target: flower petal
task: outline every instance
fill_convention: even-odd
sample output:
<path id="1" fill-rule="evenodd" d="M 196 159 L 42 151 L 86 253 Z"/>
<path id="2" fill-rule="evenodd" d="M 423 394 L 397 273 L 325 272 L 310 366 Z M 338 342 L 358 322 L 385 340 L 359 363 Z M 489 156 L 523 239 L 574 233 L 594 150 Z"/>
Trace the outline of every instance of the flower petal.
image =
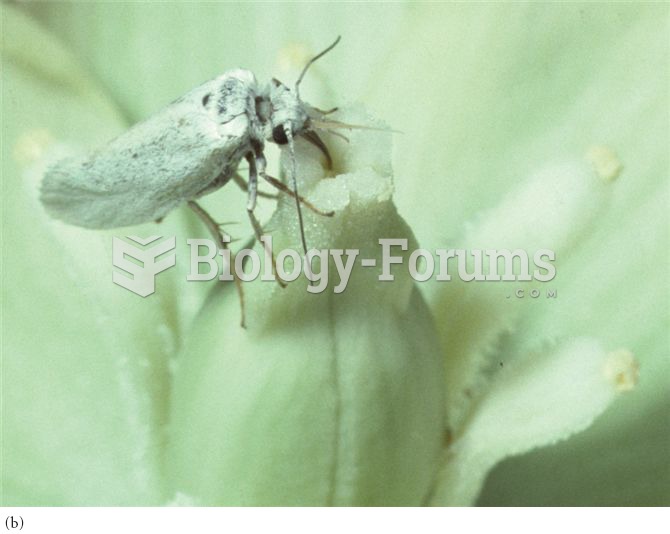
<path id="1" fill-rule="evenodd" d="M 531 261 L 538 250 L 545 249 L 555 253 L 559 270 L 562 259 L 586 239 L 607 209 L 613 193 L 613 184 L 607 183 L 584 161 L 570 161 L 559 164 L 549 165 L 506 194 L 495 208 L 479 214 L 467 227 L 461 242 L 466 250 L 504 250 L 525 252 Z M 518 287 L 527 292 L 542 285 L 536 282 L 520 282 L 492 281 L 464 282 L 455 273 L 448 282 L 434 281 L 430 287 L 430 306 L 441 319 L 437 324 L 446 354 L 447 405 L 449 424 L 454 432 L 469 413 L 469 407 L 476 402 L 486 385 L 489 368 L 500 358 L 499 344 L 503 335 L 520 334 L 526 329 L 525 315 L 545 315 L 550 322 L 556 305 L 553 301 L 535 302 L 530 309 L 509 296 Z M 536 346 L 542 338 L 537 335 L 528 336 Z M 484 261 L 484 269 L 488 273 L 488 261 Z"/>
<path id="2" fill-rule="evenodd" d="M 558 348 L 540 353 L 528 353 L 524 359 L 500 368 L 488 391 L 467 423 L 462 435 L 451 445 L 433 503 L 441 505 L 465 505 L 474 503 L 488 471 L 499 461 L 508 456 L 521 454 L 537 447 L 554 443 L 588 427 L 611 403 L 618 392 L 627 389 L 637 381 L 637 365 L 631 354 L 626 351 L 607 353 L 597 341 L 585 337 L 564 343 Z"/>
<path id="3" fill-rule="evenodd" d="M 600 423 L 577 439 L 584 451 L 562 444 L 559 464 L 569 489 L 545 483 L 553 468 L 544 469 L 545 478 L 535 476 L 540 461 L 555 467 L 549 451 L 533 453 L 527 465 L 520 458 L 508 461 L 496 482 L 498 502 L 489 494 L 486 503 L 581 503 L 626 503 L 626 487 L 636 488 L 631 501 L 643 503 L 669 502 L 666 488 L 670 480 L 664 454 L 649 455 L 645 437 L 655 443 L 650 450 L 661 451 L 670 439 L 668 419 L 657 416 L 667 409 L 669 366 L 666 331 L 668 323 L 667 291 L 668 193 L 667 45 L 668 6 L 617 6 L 555 5 L 547 9 L 525 3 L 509 10 L 507 6 L 431 6 L 431 17 L 416 16 L 397 42 L 392 65 L 369 94 L 385 117 L 393 116 L 393 127 L 408 132 L 394 164 L 399 176 L 407 176 L 407 168 L 424 179 L 398 182 L 397 204 L 425 247 L 443 247 L 452 243 L 458 228 L 480 210 L 494 207 L 515 182 L 550 161 L 572 158 L 595 144 L 613 147 L 624 167 L 614 188 L 608 211 L 599 216 L 591 234 L 586 234 L 579 248 L 560 260 L 557 279 L 558 299 L 541 314 L 525 300 L 522 331 L 528 348 L 540 340 L 587 336 L 605 340 L 608 346 L 628 346 L 640 357 L 641 385 L 620 409 L 607 412 Z M 627 469 L 614 469 L 602 457 L 627 458 Z M 437 325 L 449 324 L 455 317 L 436 313 Z M 518 500 L 514 498 L 516 486 L 525 488 Z M 628 439 L 631 434 L 641 434 L 640 440 Z M 598 489 L 590 496 L 585 488 Z M 591 471 L 583 469 L 587 458 Z M 654 421 L 643 427 L 641 420 Z"/>
<path id="4" fill-rule="evenodd" d="M 67 143 L 96 143 L 107 139 L 122 128 L 122 120 L 111 103 L 56 40 L 11 6 L 3 5 L 3 107 L 2 202 L 3 214 L 2 355 L 3 505 L 90 505 L 155 504 L 162 500 L 159 454 L 164 420 L 167 355 L 174 348 L 173 324 L 164 312 L 162 299 L 143 300 L 112 284 L 111 240 L 110 236 L 67 226 L 48 218 L 38 200 L 39 182 L 43 166 L 25 167 L 54 149 L 58 151 Z"/>
<path id="5" fill-rule="evenodd" d="M 228 3 L 132 3 L 123 5 L 98 2 L 54 5 L 43 3 L 23 6 L 69 44 L 74 53 L 85 63 L 134 120 L 142 119 L 198 84 L 233 68 L 248 68 L 255 72 L 260 83 L 266 83 L 275 76 L 291 86 L 305 64 L 303 59 L 322 50 L 341 34 L 344 42 L 325 59 L 313 66 L 301 90 L 306 100 L 326 109 L 356 98 L 382 68 L 378 58 L 387 54 L 394 34 L 404 27 L 415 8 L 402 4 L 376 5 L 261 3 L 232 4 Z M 129 53 L 119 53 L 118 42 L 124 42 Z M 312 101 L 315 96 L 329 98 L 321 101 Z M 339 100 L 331 100 L 336 93 L 342 95 Z M 381 19 L 384 24 L 369 24 Z"/>

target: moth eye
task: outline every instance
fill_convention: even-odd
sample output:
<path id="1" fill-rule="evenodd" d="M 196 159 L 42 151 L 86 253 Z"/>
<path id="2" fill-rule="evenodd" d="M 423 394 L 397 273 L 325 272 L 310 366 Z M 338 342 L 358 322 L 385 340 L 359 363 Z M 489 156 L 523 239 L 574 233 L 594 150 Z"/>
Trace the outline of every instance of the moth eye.
<path id="1" fill-rule="evenodd" d="M 283 125 L 278 125 L 273 128 L 272 134 L 273 140 L 276 144 L 282 145 L 288 143 L 288 140 Z"/>
<path id="2" fill-rule="evenodd" d="M 202 101 L 202 105 L 206 107 L 210 99 L 211 95 L 212 94 L 207 94 L 203 97 Z"/>

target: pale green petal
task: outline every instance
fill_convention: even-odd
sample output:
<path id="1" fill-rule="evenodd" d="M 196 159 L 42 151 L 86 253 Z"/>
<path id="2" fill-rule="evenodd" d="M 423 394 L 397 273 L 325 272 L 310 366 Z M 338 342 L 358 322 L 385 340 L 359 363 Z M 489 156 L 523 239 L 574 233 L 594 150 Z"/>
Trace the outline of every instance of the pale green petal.
<path id="1" fill-rule="evenodd" d="M 404 35 L 393 38 L 394 54 L 389 68 L 374 80 L 365 101 L 374 102 L 376 112 L 402 132 L 393 162 L 400 176 L 423 176 L 420 180 L 399 179 L 397 184 L 399 209 L 411 220 L 424 246 L 442 246 L 455 236 L 461 224 L 483 209 L 494 206 L 501 196 L 526 176 L 550 163 L 579 156 L 594 144 L 607 144 L 619 154 L 626 170 L 642 176 L 620 193 L 622 198 L 649 194 L 664 168 L 659 159 L 667 122 L 660 110 L 667 100 L 667 61 L 665 55 L 668 18 L 667 6 L 622 4 L 602 6 L 580 4 L 541 6 L 528 3 L 514 5 L 427 5 L 404 27 Z"/>
<path id="2" fill-rule="evenodd" d="M 528 338 L 527 346 L 536 347 L 552 337 L 542 337 L 534 331 L 528 331 L 525 316 L 528 312 L 536 316 L 543 313 L 552 321 L 554 300 L 547 302 L 547 290 L 556 290 L 554 283 L 525 282 L 495 281 L 465 282 L 460 279 L 454 262 L 449 266 L 452 279 L 446 282 L 435 281 L 430 288 L 431 306 L 438 317 L 454 319 L 438 321 L 440 336 L 447 352 L 446 369 L 448 418 L 452 431 L 456 431 L 481 394 L 485 394 L 490 367 L 503 359 L 500 343 L 504 336 Z M 459 244 L 467 250 L 504 250 L 526 252 L 531 262 L 537 250 L 547 248 L 554 252 L 559 261 L 590 235 L 609 205 L 616 185 L 600 176 L 585 158 L 549 165 L 521 183 L 503 197 L 497 206 L 480 214 L 467 225 Z M 541 300 L 533 303 L 530 311 L 527 302 L 519 301 L 513 294 L 519 288 L 525 292 L 528 300 L 531 289 L 540 291 Z M 488 261 L 484 261 L 484 269 L 488 272 Z"/>
<path id="3" fill-rule="evenodd" d="M 104 94 L 96 87 L 55 39 L 8 6 L 3 6 L 2 210 L 3 214 L 2 353 L 2 449 L 3 505 L 135 505 L 161 502 L 162 492 L 158 451 L 162 437 L 159 430 L 165 416 L 166 356 L 174 347 L 171 321 L 164 311 L 164 300 L 144 301 L 112 284 L 110 236 L 74 228 L 48 219 L 37 199 L 41 167 L 29 167 L 52 148 L 58 150 L 71 144 L 102 142 L 122 128 L 120 118 Z"/>
<path id="4" fill-rule="evenodd" d="M 554 349 L 529 353 L 498 370 L 486 395 L 479 403 L 464 429 L 449 448 L 433 502 L 437 505 L 468 505 L 474 503 L 489 469 L 504 457 L 523 453 L 536 447 L 555 443 L 587 428 L 613 400 L 617 392 L 632 388 L 637 379 L 637 365 L 631 354 L 625 351 L 608 352 L 595 340 L 582 338 L 565 343 Z"/>
<path id="5" fill-rule="evenodd" d="M 371 4 L 298 3 L 280 2 L 211 2 L 127 3 L 96 2 L 92 3 L 30 4 L 24 7 L 60 35 L 104 84 L 129 115 L 138 121 L 196 85 L 227 70 L 239 67 L 251 69 L 263 84 L 274 76 L 289 84 L 295 81 L 306 58 L 325 48 L 340 34 L 343 39 L 341 45 L 320 63 L 314 66 L 301 91 L 307 100 L 325 109 L 355 100 L 382 70 L 379 58 L 387 55 L 393 35 L 405 27 L 414 7 L 400 3 L 378 6 Z"/>
<path id="6" fill-rule="evenodd" d="M 608 235 L 596 231 L 588 245 L 596 252 L 589 264 L 574 261 L 562 271 L 562 281 L 558 287 L 559 299 L 573 294 L 572 302 L 557 309 L 553 323 L 549 315 L 528 318 L 528 328 L 542 336 L 563 335 L 569 331 L 579 335 L 595 335 L 612 345 L 632 348 L 640 361 L 640 382 L 637 389 L 605 414 L 591 429 L 554 449 L 540 450 L 528 456 L 506 462 L 491 474 L 489 490 L 484 492 L 482 504 L 539 505 L 667 505 L 670 501 L 670 467 L 665 459 L 670 448 L 670 359 L 668 351 L 670 324 L 667 305 L 655 303 L 667 292 L 667 263 L 662 262 L 640 275 L 641 264 L 654 261 L 654 257 L 669 241 L 667 219 L 667 191 L 664 186 L 658 194 L 636 209 L 632 217 L 638 223 Z M 537 479 L 552 479 L 552 484 L 536 484 Z"/>
<path id="7" fill-rule="evenodd" d="M 167 461 L 174 478 L 175 489 L 204 505 L 420 505 L 429 494 L 437 469 L 444 436 L 444 399 L 441 356 L 429 311 L 407 273 L 395 268 L 396 282 L 384 284 L 376 280 L 379 269 L 362 269 L 358 264 L 344 293 L 332 294 L 337 277 L 331 275 L 331 286 L 319 295 L 309 295 L 303 278 L 282 289 L 274 283 L 260 281 L 244 284 L 248 329 L 239 329 L 239 307 L 233 286 L 215 290 L 193 327 L 175 371 L 175 391 L 171 422 L 171 451 Z M 380 259 L 379 235 L 410 238 L 410 249 L 415 240 L 393 206 L 387 134 L 364 135 L 357 133 L 343 154 L 335 153 L 337 178 L 323 179 L 324 171 L 313 157 L 313 147 L 302 146 L 298 165 L 301 189 L 318 207 L 337 210 L 332 220 L 305 211 L 307 241 L 310 247 L 359 248 L 362 257 Z M 268 226 L 274 226 L 275 251 L 288 246 L 299 250 L 295 206 L 290 198 L 280 204 Z"/>
<path id="8" fill-rule="evenodd" d="M 638 355 L 642 369 L 640 389 L 605 415 L 602 422 L 579 443 L 586 448 L 572 459 L 567 452 L 561 455 L 563 474 L 570 488 L 556 488 L 544 478 L 532 476 L 537 462 L 507 486 L 498 478 L 498 487 L 527 486 L 522 495 L 538 497 L 535 503 L 579 503 L 570 495 L 581 495 L 585 502 L 626 502 L 626 486 L 637 488 L 631 503 L 658 502 L 661 494 L 667 503 L 670 476 L 662 450 L 670 440 L 670 423 L 656 415 L 666 407 L 669 384 L 667 284 L 668 70 L 667 50 L 668 12 L 667 5 L 541 6 L 446 6 L 433 9 L 433 18 L 416 18 L 399 43 L 393 66 L 370 97 L 386 105 L 380 115 L 398 117 L 393 126 L 407 132 L 394 168 L 418 171 L 423 180 L 398 182 L 397 202 L 424 246 L 452 246 L 465 222 L 473 220 L 482 209 L 493 209 L 505 192 L 548 163 L 577 158 L 595 144 L 611 146 L 624 165 L 607 212 L 599 216 L 587 240 L 557 263 L 558 300 L 541 306 L 524 301 L 525 316 L 518 342 L 532 347 L 542 340 L 585 335 L 606 341 L 608 346 L 626 346 Z M 423 105 L 399 106 L 387 96 L 389 87 Z M 602 457 L 627 458 L 625 469 L 613 469 Z M 628 433 L 641 431 L 639 419 L 650 419 L 639 440 L 626 439 Z M 646 440 L 656 443 L 650 457 Z M 437 324 L 448 323 L 449 317 L 436 317 Z M 577 490 L 598 488 L 591 496 Z M 520 460 L 508 464 L 526 470 Z M 590 472 L 582 468 L 589 458 Z M 551 499 L 567 495 L 565 502 Z"/>

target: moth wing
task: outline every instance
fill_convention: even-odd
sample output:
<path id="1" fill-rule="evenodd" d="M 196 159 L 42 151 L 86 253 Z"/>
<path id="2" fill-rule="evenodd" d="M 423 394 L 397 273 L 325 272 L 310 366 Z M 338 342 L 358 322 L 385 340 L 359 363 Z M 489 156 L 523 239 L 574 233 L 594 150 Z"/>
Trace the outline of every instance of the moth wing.
<path id="1" fill-rule="evenodd" d="M 134 225 L 159 219 L 183 202 L 194 197 L 222 173 L 233 173 L 248 146 L 248 118 L 243 112 L 222 125 L 203 104 L 203 97 L 215 91 L 221 78 L 203 84 L 145 121 L 136 125 L 101 149 L 83 159 L 70 158 L 60 161 L 47 170 L 42 182 L 40 198 L 47 212 L 54 218 L 82 227 L 100 229 Z"/>

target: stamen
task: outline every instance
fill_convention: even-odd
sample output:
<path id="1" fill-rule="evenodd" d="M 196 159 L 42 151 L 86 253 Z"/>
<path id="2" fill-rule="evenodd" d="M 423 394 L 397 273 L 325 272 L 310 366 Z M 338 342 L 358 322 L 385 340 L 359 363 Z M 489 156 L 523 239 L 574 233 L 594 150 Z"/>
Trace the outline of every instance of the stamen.
<path id="1" fill-rule="evenodd" d="M 45 128 L 30 129 L 19 136 L 14 146 L 13 155 L 15 160 L 22 165 L 28 165 L 34 163 L 44 156 L 45 152 L 49 146 L 53 144 L 54 140 L 49 130 Z"/>
<path id="2" fill-rule="evenodd" d="M 586 156 L 587 160 L 591 162 L 598 176 L 606 182 L 612 182 L 617 178 L 623 169 L 623 165 L 613 150 L 606 146 L 592 146 L 587 152 Z"/>
<path id="3" fill-rule="evenodd" d="M 632 352 L 626 349 L 619 349 L 608 354 L 604 367 L 604 372 L 606 377 L 615 387 L 616 391 L 621 392 L 625 392 L 634 389 L 639 379 L 639 365 Z"/>
<path id="4" fill-rule="evenodd" d="M 286 45 L 280 49 L 277 55 L 277 64 L 280 71 L 286 73 L 300 66 L 301 68 L 311 57 L 309 50 L 304 43 L 293 42 Z"/>

